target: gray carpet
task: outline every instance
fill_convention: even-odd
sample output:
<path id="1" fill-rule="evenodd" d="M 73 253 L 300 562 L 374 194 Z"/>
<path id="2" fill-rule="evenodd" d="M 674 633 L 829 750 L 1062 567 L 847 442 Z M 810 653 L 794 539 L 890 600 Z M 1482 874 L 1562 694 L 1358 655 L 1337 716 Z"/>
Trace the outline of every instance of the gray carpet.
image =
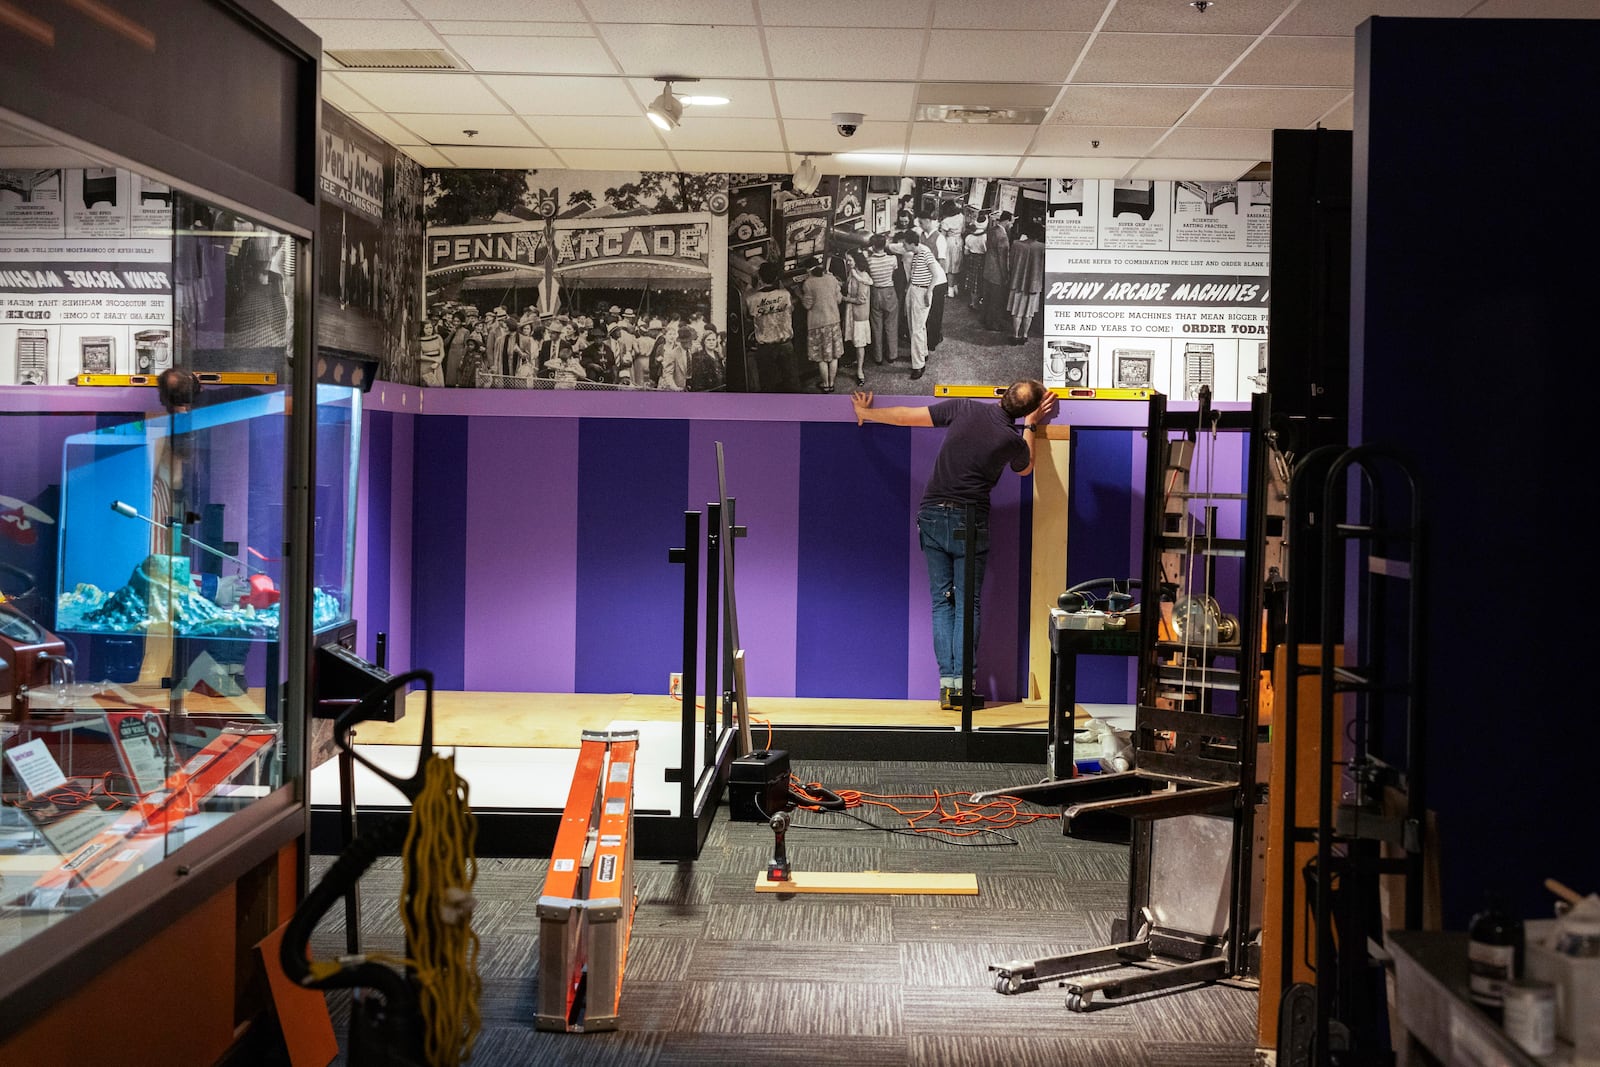
<path id="1" fill-rule="evenodd" d="M 638 896 L 617 1032 L 561 1034 L 534 1030 L 537 907 L 546 861 L 480 857 L 474 925 L 482 940 L 480 1030 L 472 1065 L 570 1064 L 585 1067 L 701 1067 L 804 1064 L 808 1067 L 1059 1067 L 1063 1065 L 1241 1067 L 1255 1062 L 1256 990 L 1243 981 L 1193 988 L 1070 1012 L 1057 985 L 1010 997 L 995 992 L 988 966 L 1104 945 L 1125 905 L 1128 848 L 1121 844 L 1071 840 L 1052 819 L 960 842 L 874 830 L 845 815 L 798 812 L 787 840 L 796 871 L 973 872 L 980 888 L 977 896 L 757 894 L 753 883 L 772 851 L 772 833 L 763 823 L 730 822 L 724 805 L 696 862 L 641 862 L 636 869 Z M 833 789 L 886 794 L 938 790 L 963 794 L 1041 780 L 1041 766 L 903 762 L 796 763 L 795 774 Z M 363 949 L 400 952 L 404 935 L 394 907 L 400 884 L 399 860 L 385 858 L 362 880 Z M 343 909 L 334 909 L 313 940 L 313 956 L 326 958 L 344 953 Z M 328 1000 L 343 1047 L 349 994 L 332 992 Z M 878 824 L 906 827 L 891 811 L 862 807 L 853 811 Z M 314 878 L 331 858 L 314 857 Z"/>

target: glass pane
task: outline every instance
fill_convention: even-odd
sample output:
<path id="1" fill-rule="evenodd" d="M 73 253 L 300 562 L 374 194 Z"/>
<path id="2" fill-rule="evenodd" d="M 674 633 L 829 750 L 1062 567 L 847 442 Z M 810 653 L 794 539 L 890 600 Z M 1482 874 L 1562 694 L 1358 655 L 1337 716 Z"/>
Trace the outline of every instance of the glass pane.
<path id="1" fill-rule="evenodd" d="M 133 172 L 62 151 L 58 166 L 0 170 L 0 763 L 0 952 L 99 899 L 302 772 L 283 746 L 286 668 L 282 621 L 291 612 L 286 569 L 289 359 L 298 314 L 296 272 L 305 250 L 299 239 Z M 315 624 L 320 629 L 349 621 L 359 394 L 325 387 L 327 438 L 318 459 L 318 505 L 328 540 L 316 557 Z M 37 140 L 24 160 L 41 165 L 54 149 Z M 0 153 L 0 169 L 18 159 Z"/>

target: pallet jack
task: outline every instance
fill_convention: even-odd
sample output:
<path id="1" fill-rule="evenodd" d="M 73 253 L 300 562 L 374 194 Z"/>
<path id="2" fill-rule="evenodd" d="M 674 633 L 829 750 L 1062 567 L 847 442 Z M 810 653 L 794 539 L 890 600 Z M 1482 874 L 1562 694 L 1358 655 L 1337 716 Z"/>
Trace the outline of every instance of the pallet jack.
<path id="1" fill-rule="evenodd" d="M 536 1028 L 543 1031 L 594 1032 L 617 1029 L 623 974 L 636 904 L 632 826 L 634 769 L 639 737 L 638 731 L 583 731 L 578 760 L 537 910 L 540 921 Z"/>
<path id="2" fill-rule="evenodd" d="M 1150 397 L 1143 590 L 1160 596 L 1144 606 L 1132 770 L 1013 787 L 972 796 L 976 804 L 1004 794 L 1039 804 L 1062 804 L 1064 833 L 1098 838 L 1114 825 L 1131 837 L 1128 908 L 1113 926 L 1114 944 L 1059 956 L 991 965 L 996 992 L 1016 995 L 1059 980 L 1070 1011 L 1088 1011 L 1097 997 L 1110 1001 L 1259 974 L 1258 882 L 1264 857 L 1255 819 L 1266 798 L 1257 780 L 1257 689 L 1261 666 L 1261 613 L 1266 577 L 1276 564 L 1268 535 L 1270 512 L 1282 518 L 1284 494 L 1275 490 L 1266 396 L 1258 393 L 1248 414 L 1212 411 L 1206 391 L 1193 421 L 1167 415 L 1164 395 Z M 1212 467 L 1233 433 L 1242 433 L 1246 493 L 1218 493 L 1210 476 L 1190 490 L 1196 462 Z"/>

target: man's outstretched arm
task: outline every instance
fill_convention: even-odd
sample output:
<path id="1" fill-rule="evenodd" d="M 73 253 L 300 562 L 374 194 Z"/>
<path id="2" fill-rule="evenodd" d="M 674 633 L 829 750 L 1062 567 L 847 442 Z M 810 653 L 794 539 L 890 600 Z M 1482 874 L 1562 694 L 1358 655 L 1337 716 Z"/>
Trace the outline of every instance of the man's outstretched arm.
<path id="1" fill-rule="evenodd" d="M 874 394 L 870 392 L 858 391 L 852 394 L 854 413 L 859 426 L 864 422 L 876 422 L 894 425 L 920 427 L 933 427 L 932 417 L 927 407 L 898 406 L 879 408 L 872 407 Z"/>

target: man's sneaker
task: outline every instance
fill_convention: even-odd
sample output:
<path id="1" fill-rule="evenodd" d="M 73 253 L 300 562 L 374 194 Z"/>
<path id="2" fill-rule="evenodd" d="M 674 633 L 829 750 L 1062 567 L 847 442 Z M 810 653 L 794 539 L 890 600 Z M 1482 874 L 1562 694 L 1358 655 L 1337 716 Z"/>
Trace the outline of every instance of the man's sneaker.
<path id="1" fill-rule="evenodd" d="M 957 706 L 955 702 L 956 696 L 956 691 L 953 687 L 942 686 L 940 690 L 940 706 L 941 710 L 952 710 Z"/>

